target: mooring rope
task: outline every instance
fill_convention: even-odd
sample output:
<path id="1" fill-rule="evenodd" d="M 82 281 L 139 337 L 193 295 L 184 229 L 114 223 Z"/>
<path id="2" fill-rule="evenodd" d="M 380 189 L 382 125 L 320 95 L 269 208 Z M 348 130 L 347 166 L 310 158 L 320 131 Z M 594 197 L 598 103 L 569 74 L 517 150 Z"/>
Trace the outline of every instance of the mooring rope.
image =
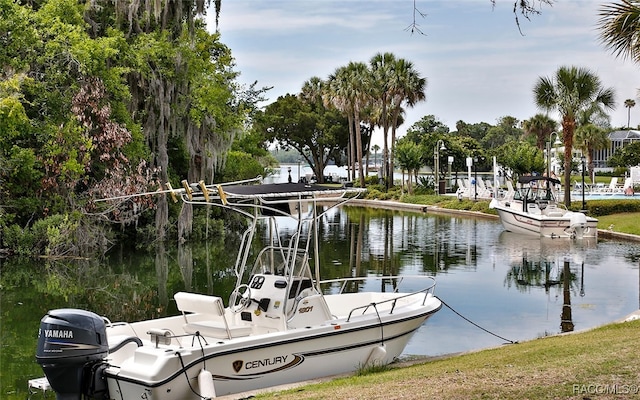
<path id="1" fill-rule="evenodd" d="M 374 302 L 370 304 L 373 306 L 376 313 L 378 319 L 381 332 L 381 343 L 384 347 L 385 344 L 384 333 L 384 326 L 381 319 L 379 312 L 377 308 L 377 304 Z"/>
<path id="2" fill-rule="evenodd" d="M 442 303 L 444 305 L 460 317 L 478 328 L 488 333 L 509 343 L 510 344 L 515 344 L 519 342 L 511 340 L 505 338 L 490 331 L 482 327 L 464 316 L 454 309 L 443 300 L 440 298 L 438 298 Z"/>
<path id="3" fill-rule="evenodd" d="M 194 389 L 190 381 L 190 379 L 187 372 L 187 368 L 185 368 L 185 365 L 181 354 L 178 350 L 173 354 L 178 356 L 180 363 L 182 367 L 182 372 L 184 372 L 185 377 L 189 387 L 192 392 L 198 397 L 203 400 L 209 400 L 208 398 L 201 395 Z"/>

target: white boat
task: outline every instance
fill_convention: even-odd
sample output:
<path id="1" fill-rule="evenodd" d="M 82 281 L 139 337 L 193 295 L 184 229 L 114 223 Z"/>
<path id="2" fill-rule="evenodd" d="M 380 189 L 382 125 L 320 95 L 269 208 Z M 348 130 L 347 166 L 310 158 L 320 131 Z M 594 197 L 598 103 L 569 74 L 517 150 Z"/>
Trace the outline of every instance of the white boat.
<path id="1" fill-rule="evenodd" d="M 553 188 L 556 185 L 560 185 L 560 181 L 554 178 L 542 176 L 523 176 L 519 178 L 520 187 L 511 198 L 497 199 L 492 199 L 489 206 L 497 211 L 501 222 L 505 230 L 512 232 L 555 238 L 597 238 L 597 219 L 587 216 L 583 213 L 570 211 L 556 200 Z"/>
<path id="2" fill-rule="evenodd" d="M 122 400 L 156 399 L 177 400 L 209 398 L 354 371 L 371 366 L 388 364 L 399 357 L 411 337 L 424 322 L 441 308 L 442 303 L 434 294 L 435 280 L 429 276 L 409 277 L 390 276 L 352 277 L 322 281 L 319 276 L 318 233 L 318 222 L 329 208 L 343 204 L 360 193 L 362 189 L 294 183 L 260 185 L 246 184 L 206 186 L 202 183 L 177 190 L 184 202 L 216 206 L 241 213 L 248 218 L 249 227 L 244 233 L 235 268 L 237 283 L 226 307 L 220 296 L 181 292 L 174 295 L 177 307 L 183 314 L 137 322 L 114 322 L 88 311 L 72 309 L 50 310 L 41 321 L 36 358 L 58 399 L 103 398 Z M 265 223 L 272 235 L 271 244 L 252 257 L 252 241 L 257 225 Z M 276 226 L 283 218 L 295 221 L 297 226 L 286 240 Z M 414 290 L 402 291 L 402 286 L 412 285 Z"/>

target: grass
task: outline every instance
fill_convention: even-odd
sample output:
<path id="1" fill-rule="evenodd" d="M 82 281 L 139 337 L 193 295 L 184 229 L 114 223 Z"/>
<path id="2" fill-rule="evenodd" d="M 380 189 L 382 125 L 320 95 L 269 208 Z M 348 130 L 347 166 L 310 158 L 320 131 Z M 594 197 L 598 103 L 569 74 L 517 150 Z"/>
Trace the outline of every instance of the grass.
<path id="1" fill-rule="evenodd" d="M 361 376 L 343 377 L 320 383 L 277 392 L 258 394 L 255 399 L 370 399 L 422 399 L 426 398 L 453 399 L 599 399 L 625 398 L 638 394 L 637 389 L 640 384 L 640 354 L 637 350 L 637 344 L 640 339 L 640 321 L 611 324 L 585 332 L 547 337 L 512 345 L 440 359 Z"/>
<path id="2" fill-rule="evenodd" d="M 636 235 L 640 235 L 640 224 L 637 223 L 640 219 L 640 213 L 637 212 L 633 213 L 623 213 L 607 215 L 598 217 L 598 228 L 600 229 Z"/>

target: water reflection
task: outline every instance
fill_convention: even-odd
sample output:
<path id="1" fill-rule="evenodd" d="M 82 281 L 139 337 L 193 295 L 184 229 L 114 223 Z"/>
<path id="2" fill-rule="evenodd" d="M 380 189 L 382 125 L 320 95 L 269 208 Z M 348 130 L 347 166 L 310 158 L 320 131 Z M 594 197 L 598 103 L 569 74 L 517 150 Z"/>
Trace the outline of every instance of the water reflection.
<path id="1" fill-rule="evenodd" d="M 574 324 L 572 319 L 571 298 L 571 293 L 570 286 L 571 278 L 570 265 L 569 261 L 564 261 L 563 276 L 563 303 L 561 317 L 561 322 L 560 326 L 563 333 L 569 332 L 574 330 Z"/>
<path id="2" fill-rule="evenodd" d="M 323 279 L 372 275 L 433 275 L 437 280 L 436 295 L 475 323 L 506 338 L 519 341 L 576 329 L 586 329 L 616 320 L 638 309 L 640 245 L 616 241 L 540 239 L 506 233 L 497 221 L 449 216 L 344 207 L 326 214 L 320 227 L 320 268 Z M 235 281 L 235 251 L 239 246 L 241 229 L 225 229 L 226 235 L 217 233 L 204 243 L 188 243 L 166 248 L 160 243 L 149 253 L 122 248 L 113 253 L 109 264 L 87 261 L 71 263 L 32 263 L 1 259 L 2 353 L 0 363 L 0 397 L 10 399 L 26 398 L 26 380 L 43 375 L 33 357 L 39 320 L 50 308 L 73 307 L 89 309 L 115 320 L 136 320 L 177 313 L 172 298 L 174 292 L 185 290 L 218 295 L 227 300 Z M 405 354 L 436 355 L 499 345 L 503 341 L 480 330 L 445 308 L 419 329 L 406 348 Z M 266 230 L 254 240 L 257 250 L 268 237 Z"/>
<path id="3" fill-rule="evenodd" d="M 545 293 L 549 294 L 552 287 L 562 285 L 563 302 L 560 320 L 561 332 L 569 332 L 574 330 L 574 324 L 572 319 L 571 294 L 577 292 L 581 296 L 585 296 L 584 283 L 584 260 L 588 251 L 596 250 L 597 244 L 596 238 L 587 238 L 580 240 L 568 240 L 556 238 L 536 238 L 504 231 L 500 235 L 500 242 L 512 260 L 510 269 L 505 280 L 505 284 L 510 287 L 516 287 L 520 290 L 527 290 L 531 287 L 539 287 L 544 288 Z M 578 285 L 578 275 L 580 280 Z"/>
<path id="4" fill-rule="evenodd" d="M 155 247 L 155 270 L 156 274 L 159 306 L 166 310 L 168 306 L 169 299 L 169 295 L 167 287 L 169 268 L 167 253 L 163 242 L 158 242 Z"/>
<path id="5" fill-rule="evenodd" d="M 558 259 L 567 258 L 576 263 L 581 263 L 589 250 L 594 250 L 597 246 L 597 240 L 594 238 L 585 238 L 578 240 L 560 240 L 560 238 L 540 238 L 528 235 L 523 235 L 511 232 L 504 231 L 499 234 L 499 241 L 507 252 L 516 259 L 521 257 L 535 261 L 557 261 Z"/>

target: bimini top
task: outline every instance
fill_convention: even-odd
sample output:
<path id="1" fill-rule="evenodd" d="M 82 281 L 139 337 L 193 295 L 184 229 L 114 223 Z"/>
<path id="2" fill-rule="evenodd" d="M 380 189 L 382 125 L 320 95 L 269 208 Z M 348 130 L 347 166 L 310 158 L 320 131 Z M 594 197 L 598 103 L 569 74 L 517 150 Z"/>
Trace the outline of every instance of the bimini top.
<path id="1" fill-rule="evenodd" d="M 561 181 L 555 178 L 544 176 L 533 176 L 527 175 L 525 176 L 520 176 L 518 180 L 519 183 L 524 184 L 531 183 L 529 182 L 536 181 L 547 181 L 553 184 L 561 184 Z"/>
<path id="2" fill-rule="evenodd" d="M 222 190 L 227 197 L 247 198 L 272 198 L 295 197 L 324 197 L 328 195 L 342 195 L 346 193 L 358 193 L 365 190 L 360 188 L 344 187 L 316 184 L 294 183 L 276 183 L 272 184 L 238 185 L 221 186 L 217 187 L 218 191 Z"/>
<path id="3" fill-rule="evenodd" d="M 357 197 L 367 189 L 332 185 L 296 183 L 285 183 L 263 184 L 257 179 L 219 184 L 206 185 L 201 181 L 196 184 L 188 184 L 183 180 L 183 189 L 177 189 L 174 193 L 179 193 L 183 202 L 191 204 L 205 204 L 229 208 L 249 216 L 249 210 L 253 209 L 266 216 L 280 215 L 281 216 L 300 217 L 310 204 L 314 204 L 318 202 L 329 202 L 333 208 Z"/>
<path id="4" fill-rule="evenodd" d="M 185 180 L 181 181 L 182 188 L 172 188 L 170 183 L 166 182 L 167 189 L 143 193 L 129 194 L 94 200 L 94 202 L 113 201 L 125 201 L 134 197 L 169 194 L 176 203 L 179 196 L 182 201 L 189 204 L 201 204 L 229 208 L 250 216 L 245 210 L 251 208 L 260 209 L 268 213 L 287 216 L 299 215 L 305 204 L 321 202 L 330 202 L 337 206 L 355 198 L 367 190 L 366 189 L 347 186 L 298 183 L 285 183 L 263 184 L 261 176 L 247 180 L 207 185 L 202 180 L 197 183 L 189 183 Z"/>

